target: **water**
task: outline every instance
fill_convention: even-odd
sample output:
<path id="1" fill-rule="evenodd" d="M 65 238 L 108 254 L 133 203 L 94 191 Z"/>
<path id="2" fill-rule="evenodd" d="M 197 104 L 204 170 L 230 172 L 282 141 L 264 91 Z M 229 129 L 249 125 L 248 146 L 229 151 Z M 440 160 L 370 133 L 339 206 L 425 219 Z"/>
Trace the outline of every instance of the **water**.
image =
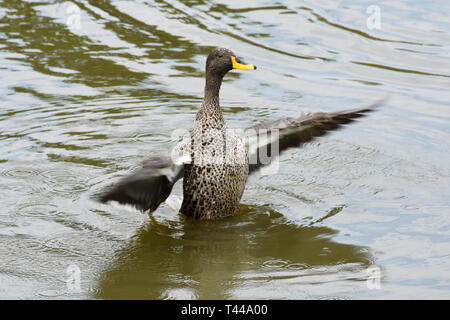
<path id="1" fill-rule="evenodd" d="M 376 26 L 376 11 L 365 11 L 374 1 L 156 1 L 33 1 L 1 0 L 0 7 L 0 299 L 78 299 L 82 298 L 191 299 L 347 299 L 450 298 L 450 53 L 449 1 L 379 1 L 379 30 Z M 251 176 L 237 216 L 214 222 L 190 221 L 163 205 L 150 217 L 124 207 L 98 204 L 90 198 L 137 167 L 147 157 L 165 152 L 173 143 L 171 135 L 176 128 L 190 129 L 202 98 L 204 64 L 208 52 L 217 45 L 229 48 L 259 68 L 253 72 L 231 72 L 227 76 L 220 95 L 225 118 L 231 127 L 242 128 L 267 120 L 294 116 L 306 111 L 329 111 L 364 106 L 389 94 L 389 100 L 379 112 L 328 136 L 282 154 L 278 175 Z M 180 197 L 183 191 L 179 182 L 173 192 Z"/>

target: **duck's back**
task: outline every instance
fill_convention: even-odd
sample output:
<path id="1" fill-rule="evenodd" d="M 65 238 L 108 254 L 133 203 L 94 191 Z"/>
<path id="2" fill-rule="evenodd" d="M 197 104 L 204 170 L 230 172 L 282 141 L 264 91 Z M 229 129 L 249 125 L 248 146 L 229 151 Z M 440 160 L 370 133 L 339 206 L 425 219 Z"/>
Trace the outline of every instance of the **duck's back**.
<path id="1" fill-rule="evenodd" d="M 248 155 L 242 138 L 227 128 L 225 122 L 215 118 L 203 117 L 200 113 L 197 117 L 191 137 L 191 163 L 185 165 L 183 184 L 183 201 L 180 212 L 188 216 L 204 219 L 215 219 L 235 214 L 239 209 L 239 203 L 243 193 L 248 174 Z"/>

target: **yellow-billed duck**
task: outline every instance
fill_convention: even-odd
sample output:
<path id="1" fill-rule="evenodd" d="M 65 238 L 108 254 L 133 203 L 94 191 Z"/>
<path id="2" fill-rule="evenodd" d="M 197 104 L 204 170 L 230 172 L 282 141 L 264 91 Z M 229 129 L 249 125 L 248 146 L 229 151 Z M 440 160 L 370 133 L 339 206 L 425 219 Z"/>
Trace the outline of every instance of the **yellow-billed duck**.
<path id="1" fill-rule="evenodd" d="M 206 79 L 203 103 L 196 116 L 190 142 L 179 145 L 166 155 L 155 156 L 144 161 L 142 168 L 124 179 L 100 197 L 100 201 L 104 203 L 113 200 L 123 204 L 131 204 L 143 212 L 152 212 L 168 198 L 176 181 L 183 178 L 183 200 L 180 211 L 184 215 L 200 219 L 217 219 L 233 215 L 239 210 L 239 204 L 249 175 L 268 163 L 266 154 L 270 149 L 271 157 L 289 148 L 298 146 L 330 131 L 336 129 L 373 110 L 379 103 L 363 108 L 327 113 L 321 112 L 303 115 L 298 118 L 286 118 L 262 123 L 243 130 L 241 134 L 228 128 L 223 116 L 219 102 L 219 93 L 223 78 L 231 69 L 255 70 L 256 66 L 244 63 L 230 50 L 223 48 L 216 48 L 208 56 L 206 62 Z"/>

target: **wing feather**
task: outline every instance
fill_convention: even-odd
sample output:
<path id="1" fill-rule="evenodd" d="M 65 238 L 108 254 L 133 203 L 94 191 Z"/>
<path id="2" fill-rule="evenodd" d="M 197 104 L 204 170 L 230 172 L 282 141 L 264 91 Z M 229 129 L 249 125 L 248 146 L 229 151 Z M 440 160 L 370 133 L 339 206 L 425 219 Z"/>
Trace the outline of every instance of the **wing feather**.
<path id="1" fill-rule="evenodd" d="M 122 204 L 128 204 L 133 206 L 143 212 L 148 210 L 152 212 L 158 208 L 158 206 L 168 198 L 176 181 L 183 177 L 184 169 L 184 164 L 190 162 L 190 157 L 183 156 L 173 160 L 171 156 L 166 155 L 164 156 L 154 156 L 144 161 L 142 167 L 132 174 L 124 178 L 116 185 L 111 189 L 100 196 L 98 200 L 103 203 L 110 201 L 116 201 Z"/>
<path id="2" fill-rule="evenodd" d="M 375 110 L 383 101 L 379 101 L 367 107 L 328 113 L 320 112 L 304 115 L 298 118 L 287 118 L 266 122 L 250 127 L 245 130 L 246 142 L 249 153 L 249 173 L 254 172 L 263 166 L 267 164 L 267 161 L 261 161 L 261 151 L 268 153 L 273 156 L 275 151 L 279 154 L 285 150 L 295 147 L 299 147 L 303 143 L 311 141 L 332 131 L 340 128 L 344 125 L 353 122 L 358 118 L 363 116 Z"/>

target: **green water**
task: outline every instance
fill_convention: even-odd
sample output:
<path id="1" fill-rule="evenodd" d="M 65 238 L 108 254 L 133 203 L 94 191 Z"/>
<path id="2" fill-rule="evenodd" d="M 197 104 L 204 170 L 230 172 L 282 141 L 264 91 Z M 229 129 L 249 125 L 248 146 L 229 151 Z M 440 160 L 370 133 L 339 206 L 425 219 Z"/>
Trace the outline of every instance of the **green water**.
<path id="1" fill-rule="evenodd" d="M 260 1 L 34 1 L 0 0 L 0 237 L 0 298 L 5 299 L 319 299 L 450 299 L 450 26 L 448 1 Z M 243 128 L 266 120 L 296 116 L 305 111 L 331 111 L 362 106 L 389 95 L 389 99 L 381 110 L 340 131 L 282 154 L 277 175 L 252 175 L 242 200 L 240 212 L 234 217 L 212 222 L 190 221 L 164 204 L 150 217 L 125 207 L 98 204 L 90 198 L 139 166 L 149 156 L 164 153 L 176 143 L 171 137 L 175 129 L 190 129 L 203 96 L 205 58 L 216 45 L 230 48 L 247 62 L 259 66 L 255 72 L 229 72 L 221 89 L 221 103 L 226 121 L 232 128 Z M 368 6 L 379 6 L 379 28 L 372 28 Z M 73 289 L 71 267 L 77 268 L 79 283 Z M 182 197 L 181 183 L 176 184 L 173 194 Z M 378 277 L 370 278 L 374 267 Z"/>

